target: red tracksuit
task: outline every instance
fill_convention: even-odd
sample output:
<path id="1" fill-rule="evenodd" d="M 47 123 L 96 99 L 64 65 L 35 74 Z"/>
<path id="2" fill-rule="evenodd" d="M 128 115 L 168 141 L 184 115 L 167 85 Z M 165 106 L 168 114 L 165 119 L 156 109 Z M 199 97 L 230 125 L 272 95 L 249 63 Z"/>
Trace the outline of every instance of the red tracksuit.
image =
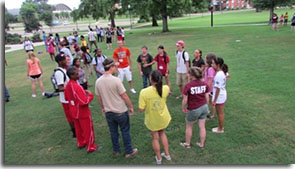
<path id="1" fill-rule="evenodd" d="M 74 80 L 70 80 L 66 86 L 64 94 L 65 94 L 65 99 L 70 102 L 69 103 L 69 109 L 72 116 L 74 120 L 77 142 L 78 147 L 82 147 L 86 145 L 87 152 L 91 152 L 97 150 L 97 146 L 94 144 L 95 140 L 94 131 L 92 121 L 91 113 L 88 104 L 92 101 L 94 97 L 92 93 L 88 93 L 90 94 L 88 96 L 81 85 Z"/>

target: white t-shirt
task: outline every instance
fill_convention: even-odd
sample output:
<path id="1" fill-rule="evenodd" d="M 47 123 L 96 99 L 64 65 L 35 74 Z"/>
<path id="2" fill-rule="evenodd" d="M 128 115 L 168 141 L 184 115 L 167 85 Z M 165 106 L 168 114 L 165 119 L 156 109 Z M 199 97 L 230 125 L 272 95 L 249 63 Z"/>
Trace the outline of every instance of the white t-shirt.
<path id="1" fill-rule="evenodd" d="M 65 47 L 61 49 L 61 53 L 62 51 L 65 55 L 70 57 L 71 63 L 73 62 L 73 57 L 71 51 L 67 48 Z"/>
<path id="2" fill-rule="evenodd" d="M 124 31 L 125 33 L 124 29 L 121 29 L 122 35 L 122 37 L 125 37 Z"/>
<path id="3" fill-rule="evenodd" d="M 104 67 L 102 63 L 103 63 L 103 61 L 107 58 L 105 55 L 105 59 L 103 56 L 99 57 L 95 56 L 97 57 L 93 57 L 92 62 L 93 65 L 96 65 L 96 69 L 102 72 L 106 72 L 104 70 Z M 96 63 L 96 59 L 97 61 L 99 63 Z"/>
<path id="4" fill-rule="evenodd" d="M 32 41 L 28 40 L 30 41 L 24 41 L 23 44 L 26 51 L 31 50 L 33 50 L 33 45 Z"/>
<path id="5" fill-rule="evenodd" d="M 64 89 L 69 80 L 68 76 L 66 74 L 66 70 L 64 68 L 58 67 L 60 69 L 64 72 L 66 77 L 66 81 L 64 83 L 64 74 L 60 71 L 59 70 L 55 72 L 55 76 L 57 83 L 57 85 L 64 85 Z M 60 102 L 63 103 L 67 103 L 69 102 L 65 100 L 64 96 L 64 92 L 59 92 Z"/>
<path id="6" fill-rule="evenodd" d="M 68 41 L 70 45 L 71 44 L 73 43 L 74 35 L 73 37 L 72 35 L 68 37 Z"/>
<path id="7" fill-rule="evenodd" d="M 100 35 L 101 34 L 101 30 L 99 29 L 100 28 L 96 29 L 96 34 Z"/>
<path id="8" fill-rule="evenodd" d="M 188 71 L 186 67 L 186 65 L 182 56 L 182 54 L 184 51 L 185 50 L 181 51 L 183 52 L 177 51 L 176 57 L 177 63 L 177 73 L 187 73 Z M 189 56 L 188 52 L 185 52 L 184 55 L 186 61 L 189 61 L 190 56 Z"/>
<path id="9" fill-rule="evenodd" d="M 100 31 L 102 37 L 103 35 L 104 37 L 105 32 L 102 28 Z"/>
<path id="10" fill-rule="evenodd" d="M 96 37 L 95 39 L 96 33 L 92 31 L 91 31 L 89 32 L 88 33 L 89 41 L 96 41 Z"/>
<path id="11" fill-rule="evenodd" d="M 223 71 L 218 71 L 215 76 L 213 82 L 213 94 L 212 101 L 214 100 L 216 92 L 216 89 L 219 88 L 220 90 L 219 96 L 218 97 L 216 103 L 219 104 L 225 103 L 225 102 L 227 98 L 227 93 L 225 88 L 226 86 L 226 76 Z"/>

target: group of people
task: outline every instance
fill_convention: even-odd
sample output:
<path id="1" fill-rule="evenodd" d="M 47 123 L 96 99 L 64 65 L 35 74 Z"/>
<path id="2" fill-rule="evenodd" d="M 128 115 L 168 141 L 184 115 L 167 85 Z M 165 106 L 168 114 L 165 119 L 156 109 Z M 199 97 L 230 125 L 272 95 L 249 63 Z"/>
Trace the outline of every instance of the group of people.
<path id="1" fill-rule="evenodd" d="M 122 82 L 125 77 L 129 84 L 130 92 L 136 93 L 132 83 L 132 59 L 130 50 L 124 46 L 123 38 L 117 41 L 118 48 L 114 50 L 112 59 L 105 56 L 100 48 L 95 48 L 95 56 L 92 58 L 87 51 L 86 47 L 81 46 L 82 54 L 78 55 L 74 58 L 68 54 L 68 50 L 65 44 L 61 43 L 61 50 L 54 58 L 58 65 L 54 73 L 58 87 L 59 99 L 61 103 L 68 123 L 72 131 L 73 135 L 77 140 L 77 146 L 81 149 L 85 147 L 88 152 L 93 152 L 103 147 L 95 145 L 95 138 L 94 131 L 89 103 L 93 100 L 94 96 L 88 89 L 87 79 L 80 62 L 81 60 L 86 65 L 92 63 L 97 79 L 95 85 L 95 93 L 103 115 L 107 120 L 113 148 L 113 155 L 117 156 L 121 154 L 119 139 L 119 133 L 118 128 L 120 128 L 124 144 L 125 157 L 128 158 L 136 154 L 139 150 L 132 146 L 130 131 L 130 121 L 129 116 L 134 114 L 133 105 L 128 96 L 125 88 Z M 215 118 L 215 111 L 217 112 L 219 125 L 211 131 L 215 133 L 224 133 L 224 105 L 227 99 L 226 85 L 226 81 L 229 77 L 228 68 L 223 59 L 217 56 L 213 53 L 206 54 L 205 61 L 202 57 L 202 50 L 198 49 L 194 50 L 194 58 L 191 62 L 188 52 L 184 50 L 185 43 L 180 39 L 176 44 L 176 50 L 175 54 L 176 62 L 176 83 L 179 88 L 181 94 L 175 99 L 182 99 L 182 110 L 186 115 L 186 121 L 185 142 L 181 142 L 180 145 L 186 148 L 191 148 L 192 127 L 198 121 L 200 141 L 196 143 L 199 148 L 204 148 L 206 136 L 205 120 Z M 170 59 L 163 45 L 158 46 L 158 52 L 155 57 L 148 53 L 148 46 L 141 46 L 141 53 L 136 59 L 139 72 L 142 77 L 143 87 L 139 95 L 139 111 L 145 112 L 145 118 L 144 123 L 150 131 L 152 135 L 152 146 L 155 153 L 155 159 L 157 164 L 162 164 L 162 157 L 167 160 L 171 160 L 168 141 L 165 131 L 172 119 L 166 104 L 167 99 L 172 93 L 172 87 L 169 77 L 170 71 L 169 67 Z M 27 61 L 28 69 L 28 75 L 32 81 L 32 97 L 36 97 L 35 90 L 35 81 L 37 78 L 43 95 L 44 89 L 41 79 L 42 75 L 42 68 L 39 60 L 35 55 L 33 50 L 27 50 L 29 58 Z M 165 152 L 160 153 L 160 138 Z M 152 69 L 152 65 L 157 63 L 155 71 Z M 167 86 L 162 82 L 164 76 Z M 80 40 L 83 42 L 83 35 Z M 117 73 L 118 77 L 113 76 Z"/>
<path id="2" fill-rule="evenodd" d="M 280 25 L 283 25 L 284 22 L 284 25 L 287 25 L 288 23 L 289 16 L 287 11 L 286 13 L 281 15 L 279 19 L 278 15 L 275 13 L 273 13 L 273 15 L 271 19 L 272 26 L 272 30 L 277 31 L 278 29 L 278 21 L 280 21 Z M 291 18 L 291 30 L 294 31 L 295 25 L 295 13 L 294 13 Z"/>

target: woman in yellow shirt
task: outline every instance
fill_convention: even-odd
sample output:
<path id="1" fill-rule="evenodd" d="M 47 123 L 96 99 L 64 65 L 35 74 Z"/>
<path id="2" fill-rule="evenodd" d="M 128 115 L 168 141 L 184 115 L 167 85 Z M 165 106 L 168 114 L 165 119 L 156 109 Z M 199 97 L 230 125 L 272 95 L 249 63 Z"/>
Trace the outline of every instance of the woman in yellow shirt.
<path id="1" fill-rule="evenodd" d="M 169 149 L 168 140 L 164 130 L 169 124 L 171 120 L 171 117 L 166 104 L 166 100 L 169 94 L 169 87 L 166 85 L 163 86 L 162 81 L 162 73 L 157 70 L 152 70 L 150 77 L 150 81 L 152 86 L 141 90 L 139 98 L 139 111 L 143 112 L 145 109 L 145 118 L 144 122 L 147 128 L 151 131 L 152 137 L 152 143 L 153 149 L 156 155 L 155 157 L 157 164 L 161 164 L 162 156 L 168 160 L 172 160 L 169 153 Z M 159 138 L 161 138 L 162 144 L 165 152 L 160 153 L 160 149 Z"/>

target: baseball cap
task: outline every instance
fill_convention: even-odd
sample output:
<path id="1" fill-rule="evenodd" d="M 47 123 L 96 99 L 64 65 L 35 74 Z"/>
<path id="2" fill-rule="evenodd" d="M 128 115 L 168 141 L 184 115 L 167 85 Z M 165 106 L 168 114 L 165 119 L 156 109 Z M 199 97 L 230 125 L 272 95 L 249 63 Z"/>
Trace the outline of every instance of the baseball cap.
<path id="1" fill-rule="evenodd" d="M 176 43 L 176 46 L 180 45 L 178 46 L 184 46 L 184 41 L 180 40 Z"/>
<path id="2" fill-rule="evenodd" d="M 57 63 L 66 59 L 66 55 L 62 52 L 60 53 L 55 56 L 55 60 Z"/>

